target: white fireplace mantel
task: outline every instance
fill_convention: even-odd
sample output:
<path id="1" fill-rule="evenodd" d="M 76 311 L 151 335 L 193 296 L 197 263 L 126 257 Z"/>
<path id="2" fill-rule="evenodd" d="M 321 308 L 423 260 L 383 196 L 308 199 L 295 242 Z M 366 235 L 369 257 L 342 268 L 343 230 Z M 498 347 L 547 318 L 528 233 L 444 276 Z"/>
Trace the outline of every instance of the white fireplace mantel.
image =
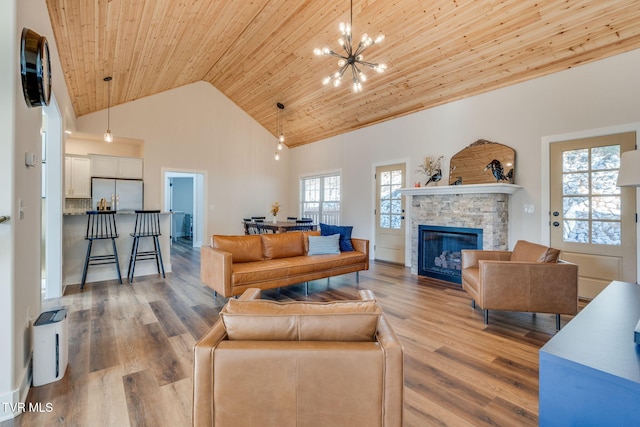
<path id="1" fill-rule="evenodd" d="M 405 196 L 432 195 L 463 194 L 513 194 L 523 187 L 519 185 L 502 183 L 490 183 L 488 184 L 476 184 L 458 185 L 438 186 L 406 188 L 402 188 L 398 191 Z"/>

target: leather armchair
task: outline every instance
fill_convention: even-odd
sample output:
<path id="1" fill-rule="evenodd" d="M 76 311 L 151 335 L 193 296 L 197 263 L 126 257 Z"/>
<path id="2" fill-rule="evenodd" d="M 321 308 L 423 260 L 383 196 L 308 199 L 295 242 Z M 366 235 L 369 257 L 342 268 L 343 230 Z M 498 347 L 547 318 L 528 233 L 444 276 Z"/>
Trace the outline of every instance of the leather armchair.
<path id="1" fill-rule="evenodd" d="M 282 303 L 260 299 L 260 289 L 247 289 L 238 300 L 231 299 L 220 313 L 220 318 L 206 335 L 194 346 L 193 425 L 198 426 L 354 426 L 401 426 L 403 411 L 403 349 L 371 291 L 360 290 L 361 300 L 353 301 Z"/>
<path id="2" fill-rule="evenodd" d="M 560 330 L 560 314 L 576 314 L 578 310 L 578 267 L 574 264 L 558 260 L 559 251 L 548 247 L 524 241 L 518 241 L 513 251 L 462 250 L 462 285 L 464 290 L 471 295 L 473 308 L 478 304 L 483 311 L 484 323 L 488 325 L 488 310 L 498 310 L 549 313 L 556 314 L 556 329 Z"/>

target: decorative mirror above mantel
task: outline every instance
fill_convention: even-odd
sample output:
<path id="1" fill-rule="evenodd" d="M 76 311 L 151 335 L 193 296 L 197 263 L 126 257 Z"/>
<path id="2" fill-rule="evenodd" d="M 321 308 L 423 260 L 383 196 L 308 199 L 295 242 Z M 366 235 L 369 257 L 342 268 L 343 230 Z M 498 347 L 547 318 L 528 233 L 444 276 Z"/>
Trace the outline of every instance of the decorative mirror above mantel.
<path id="1" fill-rule="evenodd" d="M 481 184 L 492 183 L 513 184 L 515 176 L 515 150 L 505 145 L 482 139 L 479 139 L 453 156 L 450 162 L 449 185 Z"/>

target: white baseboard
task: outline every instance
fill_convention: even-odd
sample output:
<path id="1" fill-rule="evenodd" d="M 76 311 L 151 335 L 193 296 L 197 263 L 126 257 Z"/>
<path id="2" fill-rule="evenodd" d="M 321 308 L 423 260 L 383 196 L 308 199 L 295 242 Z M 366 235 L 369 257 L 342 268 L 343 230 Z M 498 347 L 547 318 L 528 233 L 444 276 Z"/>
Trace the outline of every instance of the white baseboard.
<path id="1" fill-rule="evenodd" d="M 25 371 L 19 388 L 11 391 L 0 396 L 0 422 L 12 419 L 24 411 L 24 403 L 26 400 L 32 380 L 32 357 L 30 357 L 30 362 Z"/>

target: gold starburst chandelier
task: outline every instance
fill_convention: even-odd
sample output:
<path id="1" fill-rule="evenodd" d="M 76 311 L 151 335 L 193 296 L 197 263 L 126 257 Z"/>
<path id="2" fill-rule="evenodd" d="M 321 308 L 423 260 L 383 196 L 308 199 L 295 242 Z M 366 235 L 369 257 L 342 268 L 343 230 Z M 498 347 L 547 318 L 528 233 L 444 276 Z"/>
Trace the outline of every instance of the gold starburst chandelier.
<path id="1" fill-rule="evenodd" d="M 351 70 L 352 86 L 352 91 L 355 93 L 362 91 L 362 82 L 366 81 L 366 75 L 362 72 L 362 68 L 369 67 L 380 73 L 386 71 L 387 65 L 383 64 L 368 62 L 364 61 L 363 53 L 368 47 L 382 42 L 385 37 L 381 34 L 374 40 L 365 33 L 358 44 L 354 46 L 351 33 L 352 27 L 352 23 L 353 9 L 351 0 L 350 5 L 350 21 L 348 24 L 344 23 L 339 24 L 341 36 L 338 42 L 343 48 L 346 54 L 339 54 L 327 47 L 314 49 L 314 54 L 318 55 L 331 56 L 339 58 L 338 63 L 339 70 L 324 79 L 322 83 L 326 85 L 332 82 L 335 87 L 340 86 L 343 77 L 349 68 Z"/>

